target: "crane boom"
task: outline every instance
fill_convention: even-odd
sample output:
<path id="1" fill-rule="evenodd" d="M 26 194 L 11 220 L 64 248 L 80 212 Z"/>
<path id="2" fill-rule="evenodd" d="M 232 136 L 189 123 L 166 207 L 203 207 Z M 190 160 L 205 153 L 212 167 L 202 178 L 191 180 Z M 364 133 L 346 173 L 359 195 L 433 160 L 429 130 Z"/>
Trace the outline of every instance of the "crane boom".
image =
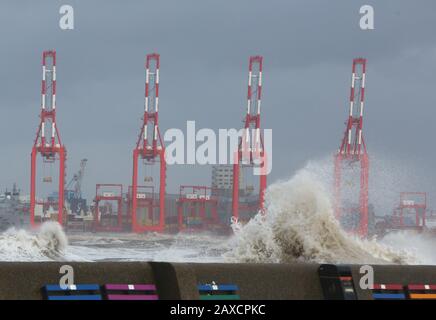
<path id="1" fill-rule="evenodd" d="M 74 193 L 74 198 L 77 199 L 81 199 L 82 197 L 81 189 L 83 178 L 84 177 L 86 164 L 88 160 L 85 158 L 86 159 L 82 159 L 80 163 L 80 167 L 79 171 L 75 174 L 69 182 L 67 186 L 67 190 L 71 190 L 71 187 L 74 183 L 74 189 L 73 187 Z"/>

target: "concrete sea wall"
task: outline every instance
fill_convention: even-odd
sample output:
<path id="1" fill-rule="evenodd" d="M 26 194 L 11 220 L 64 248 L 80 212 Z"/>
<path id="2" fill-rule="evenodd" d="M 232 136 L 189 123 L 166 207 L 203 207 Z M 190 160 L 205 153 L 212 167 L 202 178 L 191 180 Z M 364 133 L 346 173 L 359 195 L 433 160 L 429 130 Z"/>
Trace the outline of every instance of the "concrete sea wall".
<path id="1" fill-rule="evenodd" d="M 41 288 L 47 284 L 58 284 L 62 275 L 59 271 L 61 266 L 67 264 L 73 267 L 75 284 L 91 283 L 96 284 L 119 283 L 126 284 L 155 283 L 160 299 L 200 299 L 196 285 L 215 282 L 219 284 L 236 284 L 239 288 L 240 299 L 324 299 L 318 272 L 319 265 L 315 264 L 235 264 L 140 262 L 98 262 L 94 263 L 72 262 L 0 262 L 0 299 L 32 299 L 39 300 L 43 299 Z M 378 265 L 374 267 L 375 283 L 424 284 L 436 284 L 436 266 L 412 266 Z M 359 265 L 350 266 L 358 299 L 371 299 L 371 291 L 359 289 Z"/>

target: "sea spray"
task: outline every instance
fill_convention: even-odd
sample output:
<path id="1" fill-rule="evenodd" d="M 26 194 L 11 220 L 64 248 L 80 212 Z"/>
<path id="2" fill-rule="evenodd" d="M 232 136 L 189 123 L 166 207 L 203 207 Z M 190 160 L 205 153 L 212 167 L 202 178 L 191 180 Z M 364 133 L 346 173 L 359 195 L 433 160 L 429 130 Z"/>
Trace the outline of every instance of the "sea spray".
<path id="1" fill-rule="evenodd" d="M 436 265 L 436 253 L 434 249 L 434 234 L 428 233 L 418 233 L 414 231 L 410 230 L 404 230 L 402 231 L 392 232 L 386 235 L 380 242 L 386 245 L 397 248 L 402 248 L 412 253 L 418 259 L 420 264 L 431 265 Z"/>
<path id="2" fill-rule="evenodd" d="M 265 202 L 266 210 L 266 215 L 258 214 L 244 226 L 234 225 L 235 234 L 230 244 L 231 248 L 225 255 L 226 261 L 237 262 L 280 262 L 284 263 L 297 262 L 337 263 L 366 263 L 377 264 L 391 263 L 406 264 L 419 262 L 414 256 L 403 250 L 397 250 L 372 240 L 362 240 L 345 232 L 340 226 L 334 217 L 330 199 L 322 184 L 318 181 L 315 175 L 303 169 L 290 180 L 273 184 L 267 189 Z"/>
<path id="3" fill-rule="evenodd" d="M 25 230 L 19 230 L 12 228 L 0 234 L 0 261 L 36 261 L 59 260 L 63 259 L 63 255 L 68 243 L 67 238 L 60 225 L 56 222 L 44 222 L 39 228 L 35 234 Z"/>

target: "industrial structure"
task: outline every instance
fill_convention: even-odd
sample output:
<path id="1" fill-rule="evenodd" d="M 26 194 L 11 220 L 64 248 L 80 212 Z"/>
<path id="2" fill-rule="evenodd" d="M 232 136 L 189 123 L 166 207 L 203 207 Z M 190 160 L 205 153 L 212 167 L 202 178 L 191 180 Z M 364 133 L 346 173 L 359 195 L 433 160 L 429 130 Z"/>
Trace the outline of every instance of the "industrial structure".
<path id="1" fill-rule="evenodd" d="M 399 196 L 399 202 L 391 214 L 375 216 L 373 232 L 369 236 L 375 235 L 378 237 L 382 237 L 389 233 L 399 231 L 407 230 L 417 232 L 425 232 L 431 234 L 436 235 L 436 215 L 429 211 L 427 205 L 427 192 L 401 192 Z"/>
<path id="2" fill-rule="evenodd" d="M 153 217 L 153 212 L 155 211 L 156 203 L 154 190 L 154 186 L 139 185 L 137 186 L 136 199 L 137 212 L 142 210 L 142 218 L 144 224 L 146 220 L 151 221 Z M 133 194 L 132 189 L 132 185 L 128 186 L 128 191 L 126 197 L 127 204 L 127 208 L 126 212 L 128 213 L 126 219 L 126 224 L 130 225 L 133 231 L 132 212 Z M 139 220 L 138 214 L 135 220 Z M 137 222 L 140 224 L 140 221 Z"/>
<path id="3" fill-rule="evenodd" d="M 40 121 L 32 149 L 31 156 L 30 206 L 30 221 L 32 226 L 36 225 L 35 213 L 37 207 L 41 221 L 46 212 L 51 212 L 50 219 L 56 218 L 59 223 L 63 225 L 64 197 L 64 186 L 66 153 L 66 149 L 61 141 L 58 128 L 56 122 L 56 52 L 53 50 L 43 52 L 42 63 L 42 81 Z M 53 178 L 52 173 L 53 167 L 58 173 L 57 192 L 57 196 L 52 199 L 41 199 L 37 194 L 37 172 L 37 154 L 41 155 L 43 170 L 42 182 L 48 184 L 53 184 Z M 47 172 L 44 167 L 50 167 Z M 58 166 L 54 167 L 57 162 Z"/>
<path id="4" fill-rule="evenodd" d="M 178 201 L 177 199 L 178 217 L 178 224 L 179 232 L 188 229 L 197 229 L 201 230 L 210 229 L 211 226 L 220 224 L 217 212 L 218 200 L 217 194 L 213 188 L 202 186 L 181 186 Z"/>
<path id="5" fill-rule="evenodd" d="M 238 148 L 234 152 L 234 164 L 213 168 L 213 179 L 211 187 L 201 186 L 181 186 L 179 195 L 166 194 L 166 173 L 165 148 L 159 129 L 159 81 L 160 55 L 155 53 L 146 55 L 145 70 L 145 93 L 144 110 L 140 132 L 133 153 L 133 163 L 132 182 L 125 195 L 121 184 L 97 184 L 94 202 L 89 211 L 81 190 L 87 159 L 82 159 L 79 170 L 65 186 L 66 150 L 61 142 L 56 122 L 56 51 L 46 51 L 43 55 L 42 97 L 40 123 L 32 152 L 30 215 L 31 224 L 35 226 L 35 209 L 39 208 L 37 215 L 40 221 L 56 218 L 58 222 L 72 228 L 97 231 L 126 231 L 141 232 L 154 231 L 161 232 L 174 229 L 181 230 L 192 229 L 229 228 L 229 214 L 238 219 L 243 213 L 243 220 L 247 221 L 259 211 L 263 209 L 264 194 L 266 187 L 266 174 L 260 169 L 258 188 L 256 193 L 253 185 L 242 186 L 246 179 L 243 169 L 265 168 L 266 157 L 260 126 L 260 111 L 262 83 L 262 56 L 250 56 L 249 64 L 247 113 L 244 120 L 243 132 L 238 142 Z M 36 188 L 37 175 L 36 170 L 37 154 L 41 154 L 44 165 L 53 167 L 55 162 L 59 163 L 58 172 L 59 179 L 57 189 L 44 198 L 37 195 Z M 49 174 L 44 175 L 42 181 L 47 184 L 53 183 L 52 167 Z M 158 176 L 152 175 L 157 166 Z M 168 215 L 165 209 L 168 205 Z"/>
<path id="6" fill-rule="evenodd" d="M 363 122 L 363 114 L 365 93 L 366 59 L 361 58 L 353 59 L 352 70 L 352 76 L 350 96 L 349 114 L 343 139 L 339 150 L 335 156 L 334 163 L 334 208 L 337 219 L 342 222 L 345 228 L 358 234 L 363 237 L 367 235 L 368 231 L 368 193 L 369 161 L 365 143 L 362 132 Z M 344 201 L 343 193 L 346 188 L 359 197 L 357 200 L 347 199 L 348 201 Z M 359 180 L 358 185 L 354 183 Z"/>
<path id="7" fill-rule="evenodd" d="M 400 229 L 404 229 L 411 228 L 421 230 L 426 226 L 427 195 L 425 192 L 400 192 L 400 203 L 394 211 L 393 216 L 397 218 L 396 221 L 396 227 Z"/>
<path id="8" fill-rule="evenodd" d="M 88 159 L 82 159 L 80 163 L 80 168 L 78 172 L 74 174 L 69 182 L 66 187 L 65 194 L 66 201 L 69 205 L 70 213 L 76 215 L 87 211 L 87 206 L 86 199 L 83 198 L 82 193 L 82 184 L 85 173 L 86 164 L 87 164 Z"/>
<path id="9" fill-rule="evenodd" d="M 122 184 L 97 184 L 93 206 L 88 206 L 82 195 L 82 185 L 87 159 L 81 160 L 79 169 L 65 186 L 67 150 L 61 141 L 56 120 L 56 52 L 52 50 L 43 52 L 42 65 L 43 72 L 42 81 L 40 121 L 31 154 L 31 187 L 27 213 L 32 227 L 45 220 L 56 220 L 70 230 L 119 232 L 123 231 L 144 232 L 150 231 L 169 232 L 210 230 L 229 231 L 230 216 L 244 223 L 259 212 L 264 213 L 264 195 L 266 187 L 266 175 L 262 168 L 266 168 L 267 155 L 264 148 L 260 125 L 261 116 L 262 70 L 263 60 L 261 56 L 252 56 L 249 60 L 247 106 L 243 129 L 233 156 L 234 164 L 212 166 L 211 187 L 181 185 L 178 194 L 166 194 L 166 174 L 165 147 L 159 131 L 159 79 L 160 57 L 157 53 L 146 55 L 145 70 L 145 103 L 140 133 L 133 154 L 133 168 L 132 183 L 124 194 Z M 395 207 L 392 214 L 375 215 L 374 205 L 368 203 L 369 158 L 362 132 L 366 74 L 366 58 L 353 59 L 349 112 L 343 139 L 334 160 L 334 211 L 342 226 L 348 231 L 364 237 L 373 235 L 382 236 L 391 231 L 409 229 L 420 231 L 436 228 L 426 225 L 436 222 L 436 214 L 427 214 L 427 194 L 423 192 L 401 192 L 399 205 Z M 250 174 L 257 182 L 257 188 L 248 182 Z M 157 167 L 157 176 L 153 176 L 153 170 Z M 40 158 L 42 169 L 37 166 Z M 36 185 L 42 181 L 42 187 Z M 5 204 L 8 199 L 5 192 Z M 255 167 L 259 170 L 254 174 Z"/>
<path id="10" fill-rule="evenodd" d="M 155 231 L 163 231 L 165 227 L 165 205 L 166 183 L 166 172 L 165 149 L 160 133 L 158 124 L 159 100 L 159 76 L 160 58 L 159 54 L 154 53 L 146 56 L 145 75 L 145 99 L 143 121 L 137 143 L 133 153 L 133 170 L 131 194 L 132 194 L 131 216 L 132 222 L 132 229 L 134 232 Z M 140 162 L 144 171 L 141 176 L 144 180 L 140 182 L 149 187 L 152 194 L 151 199 L 151 204 L 148 202 L 141 206 L 142 201 L 138 201 L 138 197 L 141 198 L 141 194 L 138 194 L 138 180 L 140 176 L 139 167 Z M 148 173 L 157 165 L 159 166 L 159 175 L 157 179 Z"/>
<path id="11" fill-rule="evenodd" d="M 266 175 L 262 168 L 266 168 L 267 157 L 261 132 L 262 56 L 252 56 L 249 60 L 247 106 L 243 129 L 233 156 L 234 164 L 212 166 L 211 186 L 181 185 L 178 194 L 166 194 L 166 173 L 165 148 L 159 129 L 159 79 L 160 57 L 157 53 L 146 55 L 145 70 L 145 101 L 140 133 L 133 154 L 133 168 L 132 183 L 124 194 L 122 184 L 97 184 L 93 206 L 88 206 L 82 195 L 82 185 L 87 159 L 81 160 L 79 169 L 65 186 L 66 166 L 66 149 L 61 141 L 56 121 L 56 51 L 44 51 L 42 61 L 43 73 L 40 121 L 31 156 L 31 192 L 29 202 L 30 223 L 33 227 L 44 220 L 56 220 L 70 230 L 82 230 L 118 232 L 124 231 L 143 232 L 151 231 L 162 232 L 177 232 L 187 230 L 229 230 L 230 216 L 244 223 L 259 212 L 264 213 L 264 195 L 266 187 Z M 419 231 L 426 229 L 426 220 L 434 215 L 427 215 L 427 194 L 422 192 L 401 192 L 399 204 L 391 214 L 376 216 L 373 205 L 368 202 L 369 159 L 362 131 L 366 73 L 366 59 L 357 58 L 353 60 L 349 112 L 344 135 L 339 149 L 334 159 L 334 213 L 344 228 L 363 237 L 375 234 L 381 235 L 392 230 L 415 229 Z M 37 172 L 37 159 L 42 159 L 42 170 Z M 258 187 L 248 183 L 250 172 Z M 46 188 L 37 189 L 39 179 Z M 153 168 L 157 168 L 157 175 L 153 176 Z M 58 179 L 53 187 L 55 174 Z"/>
<path id="12" fill-rule="evenodd" d="M 264 199 L 264 195 L 266 188 L 266 154 L 264 149 L 263 138 L 260 127 L 261 113 L 262 77 L 262 72 L 263 58 L 260 56 L 252 56 L 249 60 L 248 85 L 247 102 L 247 110 L 244 123 L 243 133 L 238 145 L 238 150 L 234 153 L 233 176 L 232 211 L 232 215 L 234 219 L 239 220 L 242 213 L 247 212 L 252 216 L 259 211 L 263 212 Z M 259 181 L 257 199 L 244 195 L 245 200 L 240 198 L 240 171 L 244 168 L 249 168 L 253 170 L 260 167 L 258 174 Z M 245 215 L 242 220 L 247 220 L 250 218 Z M 250 196 L 254 190 L 247 190 Z M 248 180 L 248 174 L 244 174 L 244 178 Z M 249 186 L 249 189 L 254 189 L 254 187 Z"/>
<path id="13" fill-rule="evenodd" d="M 96 184 L 96 194 L 94 200 L 95 205 L 94 208 L 94 225 L 93 227 L 94 231 L 101 231 L 118 232 L 123 230 L 123 204 L 122 206 L 123 198 L 123 186 L 120 184 Z M 101 202 L 104 205 L 100 205 Z"/>

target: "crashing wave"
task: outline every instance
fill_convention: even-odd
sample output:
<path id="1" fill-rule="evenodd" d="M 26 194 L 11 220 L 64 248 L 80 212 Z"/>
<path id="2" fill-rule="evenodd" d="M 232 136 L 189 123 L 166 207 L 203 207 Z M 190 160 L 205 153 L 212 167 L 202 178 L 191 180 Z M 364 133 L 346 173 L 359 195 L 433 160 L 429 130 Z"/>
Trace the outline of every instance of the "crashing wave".
<path id="1" fill-rule="evenodd" d="M 288 181 L 275 183 L 268 188 L 265 199 L 266 215 L 258 214 L 243 227 L 234 222 L 234 228 L 235 235 L 231 243 L 231 250 L 225 254 L 226 260 L 233 262 L 279 262 L 283 263 L 298 262 L 331 263 L 366 263 L 379 264 L 390 263 L 401 264 L 418 263 L 417 259 L 409 253 L 403 250 L 397 250 L 372 240 L 363 240 L 344 231 L 334 217 L 330 199 L 327 193 L 314 175 L 303 169 Z"/>
<path id="2" fill-rule="evenodd" d="M 45 222 L 39 228 L 38 233 L 34 234 L 24 230 L 19 230 L 12 228 L 0 234 L 0 261 L 36 261 L 59 260 L 63 258 L 64 252 L 68 244 L 67 238 L 60 225 L 56 222 Z"/>

